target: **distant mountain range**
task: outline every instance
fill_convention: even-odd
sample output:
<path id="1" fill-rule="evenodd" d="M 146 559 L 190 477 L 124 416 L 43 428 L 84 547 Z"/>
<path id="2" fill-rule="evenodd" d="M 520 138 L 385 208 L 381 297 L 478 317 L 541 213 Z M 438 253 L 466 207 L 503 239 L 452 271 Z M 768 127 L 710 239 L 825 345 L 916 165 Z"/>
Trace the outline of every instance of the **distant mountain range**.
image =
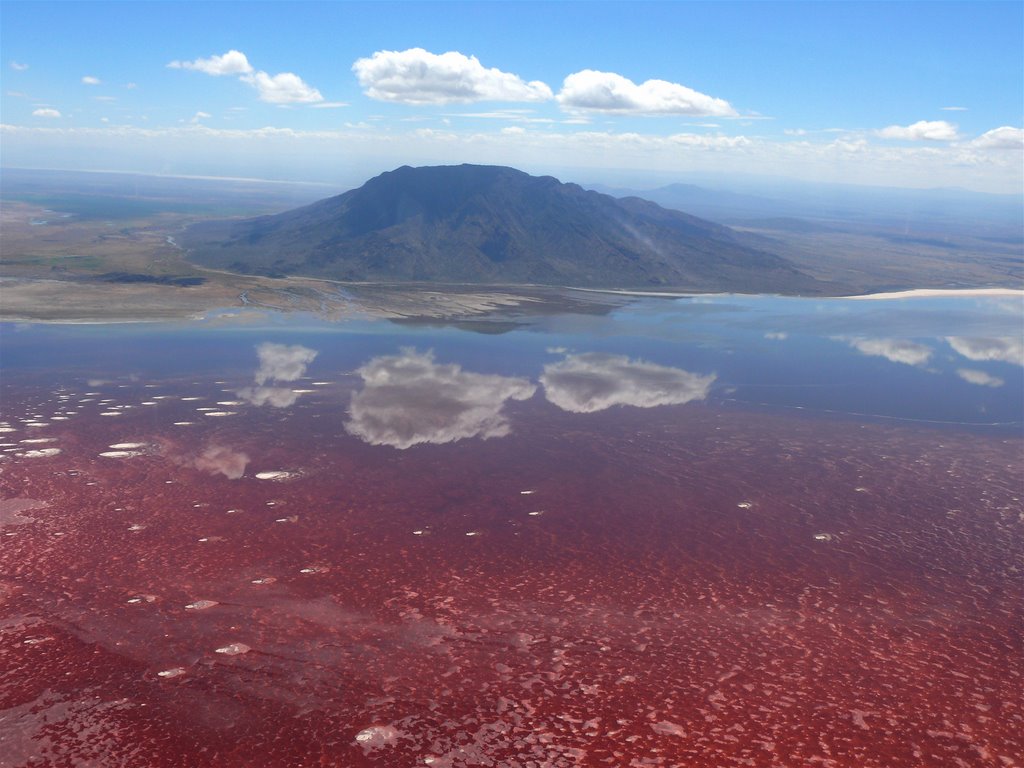
<path id="1" fill-rule="evenodd" d="M 730 228 L 634 197 L 618 199 L 549 177 L 535 177 L 507 167 L 464 165 L 398 169 L 375 177 L 357 189 L 284 213 L 244 220 L 205 222 L 192 226 L 178 239 L 195 263 L 242 273 L 276 276 L 301 275 L 351 281 L 535 284 L 611 288 L 668 288 L 709 291 L 820 293 L 833 288 L 806 275 L 785 259 L 744 243 Z"/>

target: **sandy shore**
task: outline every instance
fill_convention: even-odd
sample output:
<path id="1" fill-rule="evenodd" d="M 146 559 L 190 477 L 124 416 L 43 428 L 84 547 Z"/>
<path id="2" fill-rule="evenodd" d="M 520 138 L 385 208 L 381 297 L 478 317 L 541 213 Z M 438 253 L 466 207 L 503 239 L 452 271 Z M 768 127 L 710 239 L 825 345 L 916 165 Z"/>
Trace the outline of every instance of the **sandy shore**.
<path id="1" fill-rule="evenodd" d="M 979 296 L 992 297 L 1011 297 L 1024 298 L 1024 290 L 1020 289 L 1000 288 L 978 288 L 974 289 L 917 289 L 902 291 L 848 296 L 835 298 L 858 300 L 880 300 L 914 298 L 943 298 Z"/>

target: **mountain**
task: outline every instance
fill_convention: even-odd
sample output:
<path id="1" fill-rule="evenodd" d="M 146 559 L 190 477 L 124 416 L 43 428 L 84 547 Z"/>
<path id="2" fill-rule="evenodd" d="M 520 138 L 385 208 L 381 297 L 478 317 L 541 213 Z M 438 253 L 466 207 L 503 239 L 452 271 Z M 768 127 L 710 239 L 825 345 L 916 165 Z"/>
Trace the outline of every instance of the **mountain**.
<path id="1" fill-rule="evenodd" d="M 348 281 L 506 283 L 635 288 L 669 287 L 687 290 L 759 292 L 821 292 L 827 288 L 778 256 L 744 245 L 729 228 L 636 198 L 617 199 L 548 177 L 537 177 L 506 167 L 464 165 L 416 168 L 404 167 L 375 177 L 357 189 L 285 213 L 238 221 L 205 222 L 191 227 L 178 239 L 195 263 L 248 274 L 313 276 Z"/>

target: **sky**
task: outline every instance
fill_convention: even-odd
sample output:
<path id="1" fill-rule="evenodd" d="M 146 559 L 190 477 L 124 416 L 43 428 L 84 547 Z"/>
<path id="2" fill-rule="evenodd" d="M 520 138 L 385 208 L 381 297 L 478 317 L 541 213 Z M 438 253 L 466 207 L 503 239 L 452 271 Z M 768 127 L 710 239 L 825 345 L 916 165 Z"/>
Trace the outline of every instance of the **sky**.
<path id="1" fill-rule="evenodd" d="M 267 2 L 14 2 L 0 1 L 2 72 L 0 165 L 7 166 L 301 180 L 349 185 L 400 165 L 472 162 L 507 165 L 579 182 L 652 181 L 751 176 L 901 187 L 958 187 L 1001 194 L 1024 192 L 1024 2 L 664 2 L 503 2 L 417 3 Z"/>

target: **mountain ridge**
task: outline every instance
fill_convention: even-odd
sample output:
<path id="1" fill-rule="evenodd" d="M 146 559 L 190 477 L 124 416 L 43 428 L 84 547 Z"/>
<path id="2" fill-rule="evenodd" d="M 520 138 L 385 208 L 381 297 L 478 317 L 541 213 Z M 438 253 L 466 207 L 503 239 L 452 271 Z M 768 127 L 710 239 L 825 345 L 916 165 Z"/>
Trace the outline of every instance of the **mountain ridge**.
<path id="1" fill-rule="evenodd" d="M 358 188 L 284 213 L 238 221 L 204 222 L 190 227 L 179 240 L 195 263 L 242 273 L 277 276 L 300 275 L 349 281 L 509 283 L 611 288 L 666 288 L 768 292 L 823 292 L 827 288 L 779 256 L 745 245 L 729 228 L 634 197 L 617 199 L 545 176 L 534 176 L 503 166 L 460 165 L 412 168 L 406 165 L 373 178 Z"/>

